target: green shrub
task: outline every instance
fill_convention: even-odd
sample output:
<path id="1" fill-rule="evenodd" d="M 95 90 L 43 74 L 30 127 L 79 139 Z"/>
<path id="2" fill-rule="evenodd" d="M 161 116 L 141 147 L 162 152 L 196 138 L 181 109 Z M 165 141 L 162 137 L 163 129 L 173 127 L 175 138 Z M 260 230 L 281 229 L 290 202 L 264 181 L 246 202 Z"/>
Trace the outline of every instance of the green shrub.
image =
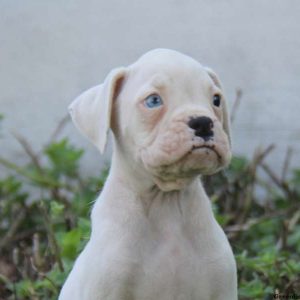
<path id="1" fill-rule="evenodd" d="M 23 166 L 19 166 L 0 157 L 0 164 L 8 169 L 9 175 L 0 181 L 0 299 L 56 299 L 59 291 L 78 254 L 83 248 L 89 237 L 90 231 L 89 215 L 92 204 L 102 187 L 108 172 L 107 168 L 99 177 L 86 178 L 80 175 L 79 163 L 84 151 L 75 147 L 66 139 L 51 142 L 38 154 L 33 152 L 24 138 L 17 137 L 29 156 L 31 162 Z M 239 295 L 241 300 L 273 299 L 274 292 L 285 294 L 300 293 L 300 182 L 300 170 L 289 171 L 289 176 L 278 177 L 263 160 L 272 149 L 268 148 L 264 151 L 257 152 L 252 160 L 235 156 L 229 168 L 213 176 L 202 179 L 211 198 L 215 215 L 227 234 L 235 253 L 238 267 Z M 264 191 L 264 197 L 258 197 L 257 189 Z M 263 171 L 266 176 L 260 176 L 258 170 Z"/>

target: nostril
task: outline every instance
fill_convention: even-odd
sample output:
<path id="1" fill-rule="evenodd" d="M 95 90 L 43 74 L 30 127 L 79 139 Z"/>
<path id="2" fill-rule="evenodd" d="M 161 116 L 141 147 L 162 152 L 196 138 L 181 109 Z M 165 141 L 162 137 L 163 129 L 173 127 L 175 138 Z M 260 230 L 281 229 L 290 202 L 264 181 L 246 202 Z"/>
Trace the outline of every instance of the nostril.
<path id="1" fill-rule="evenodd" d="M 197 130 L 210 131 L 213 127 L 213 121 L 208 117 L 202 116 L 204 117 L 194 117 L 190 119 L 188 123 L 189 127 L 195 130 Z"/>
<path id="2" fill-rule="evenodd" d="M 191 128 L 195 130 L 195 135 L 203 138 L 206 140 L 207 140 L 213 136 L 213 130 L 212 132 L 213 124 L 213 120 L 208 117 L 203 116 L 201 117 L 194 117 L 189 120 L 188 125 Z"/>

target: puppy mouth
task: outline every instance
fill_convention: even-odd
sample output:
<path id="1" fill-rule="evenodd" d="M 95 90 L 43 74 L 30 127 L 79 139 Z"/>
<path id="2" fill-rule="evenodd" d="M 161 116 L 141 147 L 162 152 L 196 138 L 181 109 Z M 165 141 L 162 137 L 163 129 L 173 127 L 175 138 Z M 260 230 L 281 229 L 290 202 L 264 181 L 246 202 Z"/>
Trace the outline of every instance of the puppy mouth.
<path id="1" fill-rule="evenodd" d="M 216 149 L 215 145 L 205 145 L 195 146 L 196 145 L 192 146 L 190 153 L 191 153 L 197 150 L 202 149 L 207 151 L 211 151 L 215 153 L 217 156 L 219 161 L 223 160 L 222 159 L 222 157 Z"/>

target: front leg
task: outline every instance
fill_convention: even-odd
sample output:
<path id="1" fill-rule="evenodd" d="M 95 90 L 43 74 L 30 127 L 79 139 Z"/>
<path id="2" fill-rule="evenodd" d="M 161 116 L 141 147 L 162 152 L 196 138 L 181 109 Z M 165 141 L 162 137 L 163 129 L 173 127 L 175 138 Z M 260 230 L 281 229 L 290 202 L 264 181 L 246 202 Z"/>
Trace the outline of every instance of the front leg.
<path id="1" fill-rule="evenodd" d="M 237 278 L 236 265 L 233 254 L 231 253 L 225 257 L 221 260 L 217 262 L 219 263 L 215 266 L 215 274 L 211 282 L 215 283 L 214 284 L 213 289 L 213 295 L 211 299 L 216 300 L 238 300 L 238 296 L 237 291 L 238 291 L 237 284 Z"/>
<path id="2" fill-rule="evenodd" d="M 132 263 L 129 259 L 120 259 L 120 249 L 116 255 L 113 250 L 107 251 L 93 247 L 93 243 L 89 242 L 86 247 L 77 259 L 75 264 L 64 285 L 58 300 L 134 300 L 134 279 L 133 274 L 135 274 L 134 269 L 136 264 Z M 119 249 L 121 248 L 109 247 L 106 246 L 106 249 Z"/>

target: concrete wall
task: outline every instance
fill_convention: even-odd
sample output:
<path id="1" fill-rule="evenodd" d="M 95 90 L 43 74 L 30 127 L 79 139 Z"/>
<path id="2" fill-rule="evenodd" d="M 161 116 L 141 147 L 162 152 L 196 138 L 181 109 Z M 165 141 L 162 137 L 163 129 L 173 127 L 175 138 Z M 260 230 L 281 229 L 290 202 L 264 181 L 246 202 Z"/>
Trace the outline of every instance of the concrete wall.
<path id="1" fill-rule="evenodd" d="M 36 0 L 19 1 L 15 0 L 0 0 L 0 111 L 6 118 L 3 126 L 5 130 L 0 141 L 0 154 L 17 162 L 25 159 L 23 152 L 7 130 L 14 130 L 27 137 L 34 148 L 38 148 L 48 140 L 58 122 L 67 112 L 66 107 L 80 92 L 102 81 L 106 74 L 114 67 L 131 63 L 147 50 L 158 47 L 174 48 L 192 56 L 204 64 L 213 68 L 220 76 L 227 92 L 227 97 L 232 105 L 237 87 L 243 91 L 242 102 L 233 127 L 234 145 L 234 152 L 250 155 L 258 145 L 277 144 L 277 149 L 271 158 L 274 169 L 280 168 L 283 154 L 290 144 L 295 150 L 293 162 L 299 166 L 300 138 L 300 0 L 250 0 L 246 1 L 234 0 L 185 0 L 146 1 L 136 0 L 85 1 L 81 0 L 48 1 Z M 99 172 L 103 160 L 93 147 L 80 136 L 70 123 L 64 132 L 73 141 L 87 150 L 83 167 L 87 173 Z M 110 156 L 109 150 L 104 159 L 108 160 Z"/>

